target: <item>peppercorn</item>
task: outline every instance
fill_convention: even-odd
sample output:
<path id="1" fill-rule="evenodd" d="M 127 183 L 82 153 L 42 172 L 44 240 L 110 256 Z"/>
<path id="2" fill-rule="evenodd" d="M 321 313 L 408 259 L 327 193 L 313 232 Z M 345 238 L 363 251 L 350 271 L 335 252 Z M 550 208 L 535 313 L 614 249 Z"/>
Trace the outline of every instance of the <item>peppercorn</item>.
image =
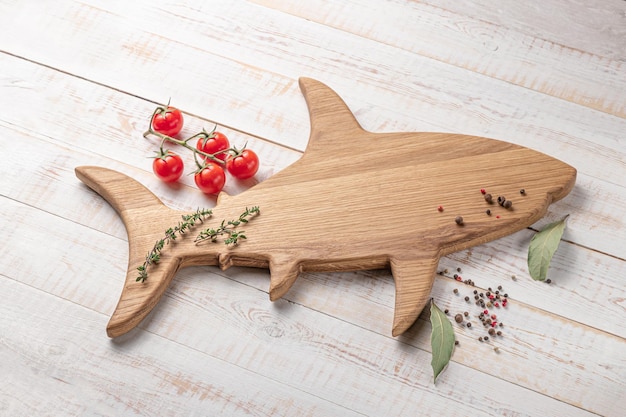
<path id="1" fill-rule="evenodd" d="M 505 293 L 504 296 L 504 298 L 508 298 L 508 293 Z"/>
<path id="2" fill-rule="evenodd" d="M 552 282 L 551 279 L 547 279 L 545 282 L 548 284 L 550 284 Z"/>
<path id="3" fill-rule="evenodd" d="M 453 290 L 454 294 L 458 294 L 459 290 L 456 288 L 454 289 Z"/>
<path id="4" fill-rule="evenodd" d="M 468 317 L 469 315 L 469 311 L 468 313 L 467 311 L 463 313 L 465 317 Z"/>
<path id="5" fill-rule="evenodd" d="M 483 337 L 482 336 L 477 339 L 481 342 L 483 342 Z"/>
<path id="6" fill-rule="evenodd" d="M 490 339 L 489 338 L 488 336 L 484 336 L 484 340 L 486 341 Z"/>
<path id="7" fill-rule="evenodd" d="M 458 323 L 462 323 L 463 321 L 463 316 L 460 314 L 456 314 L 455 317 L 455 321 Z"/>
<path id="8" fill-rule="evenodd" d="M 445 314 L 448 314 L 449 312 L 448 308 L 447 310 L 446 308 L 444 311 Z"/>
<path id="9" fill-rule="evenodd" d="M 484 194 L 482 195 L 486 194 L 486 190 L 483 188 L 480 189 L 481 194 Z"/>
<path id="10" fill-rule="evenodd" d="M 503 206 L 504 208 L 509 209 L 512 207 L 512 202 L 510 200 L 506 200 L 505 202 L 504 200 Z"/>
<path id="11" fill-rule="evenodd" d="M 463 225 L 463 217 L 461 216 L 457 216 L 455 219 L 456 224 L 459 225 Z"/>
<path id="12" fill-rule="evenodd" d="M 498 204 L 502 206 L 503 206 L 503 205 L 506 200 L 507 199 L 503 196 L 498 196 L 497 199 Z"/>
<path id="13" fill-rule="evenodd" d="M 454 344 L 457 345 L 459 345 L 459 341 L 457 340 L 455 340 Z"/>
<path id="14" fill-rule="evenodd" d="M 484 198 L 487 203 L 492 204 L 493 202 L 493 198 L 491 194 L 488 193 L 484 195 Z"/>
<path id="15" fill-rule="evenodd" d="M 479 300 L 479 299 L 478 295 L 475 295 L 474 298 L 475 300 Z"/>
<path id="16" fill-rule="evenodd" d="M 502 290 L 502 286 L 500 284 L 497 288 L 498 290 Z"/>
<path id="17" fill-rule="evenodd" d="M 485 294 L 481 293 L 478 295 L 482 298 L 485 296 L 483 295 Z"/>
<path id="18" fill-rule="evenodd" d="M 444 210 L 443 206 L 439 205 L 441 206 L 438 206 L 438 210 L 439 212 L 443 212 Z"/>
<path id="19" fill-rule="evenodd" d="M 496 335 L 497 334 L 499 336 L 503 335 L 502 334 L 502 332 L 501 331 L 497 331 Z"/>
<path id="20" fill-rule="evenodd" d="M 521 188 L 523 189 L 519 189 L 521 190 L 519 191 L 521 195 L 525 195 L 526 194 L 525 189 Z"/>
<path id="21" fill-rule="evenodd" d="M 499 353 L 500 351 L 499 347 L 494 347 L 494 351 L 495 353 Z"/>
<path id="22" fill-rule="evenodd" d="M 491 215 L 491 210 L 489 209 L 487 209 L 486 212 L 487 215 Z"/>
<path id="23" fill-rule="evenodd" d="M 453 277 L 455 279 L 459 278 L 458 277 L 458 274 L 454 274 Z"/>
<path id="24" fill-rule="evenodd" d="M 491 327 L 488 331 L 489 335 L 494 336 L 496 333 L 496 331 L 492 328 Z"/>
<path id="25" fill-rule="evenodd" d="M 464 298 L 467 303 L 470 299 L 469 296 L 465 296 L 465 298 Z"/>
<path id="26" fill-rule="evenodd" d="M 456 271 L 457 269 L 457 272 L 461 273 L 460 272 L 462 271 L 460 267 L 457 267 Z"/>
<path id="27" fill-rule="evenodd" d="M 469 321 L 467 324 L 468 329 L 469 328 L 471 327 L 471 323 Z"/>

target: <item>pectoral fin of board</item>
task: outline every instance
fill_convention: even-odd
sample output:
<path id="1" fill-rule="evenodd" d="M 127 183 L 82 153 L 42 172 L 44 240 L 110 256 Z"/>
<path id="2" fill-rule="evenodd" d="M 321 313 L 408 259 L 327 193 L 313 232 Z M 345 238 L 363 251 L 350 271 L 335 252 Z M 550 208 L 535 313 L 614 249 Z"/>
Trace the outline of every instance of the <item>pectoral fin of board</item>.
<path id="1" fill-rule="evenodd" d="M 433 253 L 428 256 L 424 255 L 415 256 L 408 254 L 393 257 L 390 261 L 391 271 L 394 278 L 395 286 L 395 307 L 392 331 L 392 335 L 396 336 L 405 332 L 416 320 L 430 298 L 430 294 L 434 281 L 439 258 L 438 253 Z"/>
<path id="2" fill-rule="evenodd" d="M 269 292 L 270 296 L 270 300 L 274 301 L 280 298 L 287 293 L 296 280 L 301 271 L 300 265 L 298 261 L 286 256 L 272 256 L 269 263 L 270 275 L 270 287 Z"/>

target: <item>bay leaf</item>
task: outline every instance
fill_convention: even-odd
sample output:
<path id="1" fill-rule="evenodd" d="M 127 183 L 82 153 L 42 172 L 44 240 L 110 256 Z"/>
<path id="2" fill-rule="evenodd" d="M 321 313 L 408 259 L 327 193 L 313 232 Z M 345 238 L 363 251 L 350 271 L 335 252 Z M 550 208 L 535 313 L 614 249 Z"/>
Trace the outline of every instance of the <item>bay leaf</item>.
<path id="1" fill-rule="evenodd" d="M 566 215 L 563 219 L 549 224 L 540 231 L 534 235 L 530 242 L 527 261 L 530 275 L 535 280 L 543 281 L 546 279 L 549 266 L 553 256 L 557 249 L 566 226 L 566 220 L 569 215 Z"/>
<path id="2" fill-rule="evenodd" d="M 432 326 L 431 335 L 432 359 L 431 364 L 434 376 L 434 382 L 450 361 L 455 341 L 455 337 L 453 328 L 445 313 L 441 311 L 431 298 L 430 314 L 431 328 Z"/>

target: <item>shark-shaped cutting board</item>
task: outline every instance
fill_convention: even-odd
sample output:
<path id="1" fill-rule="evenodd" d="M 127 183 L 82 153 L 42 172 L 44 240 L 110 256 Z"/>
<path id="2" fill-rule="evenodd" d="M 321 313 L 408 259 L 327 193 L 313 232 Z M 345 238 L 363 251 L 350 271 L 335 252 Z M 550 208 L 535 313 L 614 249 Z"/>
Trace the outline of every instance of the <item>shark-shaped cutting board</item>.
<path id="1" fill-rule="evenodd" d="M 165 230 L 178 224 L 184 212 L 171 210 L 141 184 L 125 175 L 102 167 L 81 166 L 76 168 L 77 177 L 106 199 L 121 216 L 129 236 L 129 266 L 120 299 L 107 327 L 109 337 L 120 336 L 137 326 L 156 305 L 179 269 L 194 265 L 217 265 L 224 269 L 236 265 L 270 269 L 270 300 L 284 296 L 302 271 L 340 271 L 390 268 L 395 284 L 395 311 L 391 333 L 398 336 L 409 328 L 428 302 L 439 259 L 444 255 L 496 239 L 528 227 L 544 215 L 549 204 L 567 195 L 575 184 L 576 170 L 563 162 L 528 148 L 497 140 L 457 134 L 405 132 L 399 133 L 373 133 L 364 130 L 341 98 L 327 86 L 313 79 L 301 78 L 299 83 L 309 109 L 311 129 L 308 146 L 300 159 L 274 176 L 235 196 L 220 195 L 211 219 L 163 248 L 160 263 L 148 267 L 149 278 L 144 282 L 136 282 L 137 270 L 156 241 L 163 238 Z M 248 238 L 235 246 L 209 242 L 194 243 L 196 232 L 210 225 L 218 226 L 222 219 L 237 219 L 246 207 L 260 206 L 260 214 L 243 227 Z M 496 202 L 499 195 L 513 203 L 509 209 Z M 485 201 L 481 188 L 493 196 L 493 204 Z"/>

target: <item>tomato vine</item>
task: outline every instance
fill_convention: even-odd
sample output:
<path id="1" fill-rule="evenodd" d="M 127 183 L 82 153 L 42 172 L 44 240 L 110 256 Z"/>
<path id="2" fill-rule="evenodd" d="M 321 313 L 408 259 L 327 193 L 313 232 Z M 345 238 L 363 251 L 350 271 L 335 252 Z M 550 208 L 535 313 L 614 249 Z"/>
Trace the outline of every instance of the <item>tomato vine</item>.
<path id="1" fill-rule="evenodd" d="M 207 194 L 218 194 L 222 189 L 226 180 L 224 168 L 234 177 L 241 180 L 253 177 L 259 169 L 259 159 L 255 152 L 246 148 L 247 143 L 240 149 L 230 146 L 227 136 L 217 130 L 217 125 L 208 133 L 204 128 L 199 132 L 189 137 L 182 139 L 178 139 L 173 136 L 179 133 L 183 126 L 183 117 L 181 112 L 169 104 L 165 106 L 159 106 L 153 111 L 150 121 L 148 130 L 143 134 L 144 138 L 155 136 L 161 139 L 157 155 L 153 164 L 153 170 L 156 176 L 165 182 L 173 182 L 178 180 L 182 174 L 184 167 L 181 157 L 165 147 L 167 143 L 175 144 L 183 147 L 192 152 L 196 168 L 193 172 L 195 183 L 201 191 Z M 195 146 L 190 145 L 191 141 L 197 141 Z"/>

